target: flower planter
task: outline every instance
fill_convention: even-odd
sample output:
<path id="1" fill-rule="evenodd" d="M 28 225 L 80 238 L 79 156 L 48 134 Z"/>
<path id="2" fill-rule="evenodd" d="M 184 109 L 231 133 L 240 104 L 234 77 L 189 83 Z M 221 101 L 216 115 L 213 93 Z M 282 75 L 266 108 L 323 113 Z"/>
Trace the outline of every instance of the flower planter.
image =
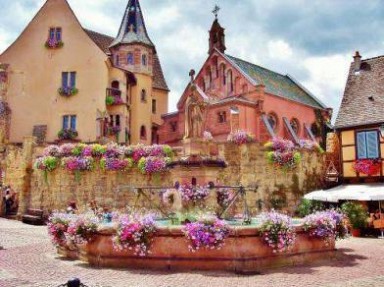
<path id="1" fill-rule="evenodd" d="M 72 260 L 75 260 L 79 258 L 79 251 L 77 247 L 73 245 L 74 246 L 70 246 L 66 245 L 64 246 L 58 246 L 57 248 L 57 252 L 61 257 Z"/>
<path id="2" fill-rule="evenodd" d="M 218 270 L 244 272 L 257 271 L 275 267 L 289 266 L 322 260 L 329 260 L 335 256 L 335 242 L 331 240 L 328 244 L 324 241 L 310 237 L 299 228 L 296 242 L 291 250 L 286 253 L 275 253 L 266 245 L 258 234 L 258 229 L 253 227 L 234 227 L 226 240 L 223 248 L 219 250 L 210 250 L 202 249 L 191 253 L 188 248 L 189 243 L 181 231 L 181 225 L 173 227 L 160 227 L 156 233 L 148 255 L 143 257 L 136 256 L 133 250 L 118 251 L 114 249 L 112 242 L 114 231 L 108 230 L 98 232 L 90 242 L 79 246 L 81 260 L 87 262 L 92 266 L 105 267 L 119 267 L 164 270 Z"/>
<path id="3" fill-rule="evenodd" d="M 352 228 L 351 231 L 352 236 L 355 237 L 361 237 L 361 229 L 356 229 Z"/>

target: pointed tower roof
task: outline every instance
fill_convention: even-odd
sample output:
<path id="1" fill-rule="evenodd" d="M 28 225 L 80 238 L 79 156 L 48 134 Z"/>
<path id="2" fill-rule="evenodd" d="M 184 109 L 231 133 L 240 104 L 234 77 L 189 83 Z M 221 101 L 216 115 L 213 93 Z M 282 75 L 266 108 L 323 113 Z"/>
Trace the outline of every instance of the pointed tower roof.
<path id="1" fill-rule="evenodd" d="M 115 46 L 119 44 L 123 44 L 140 43 L 154 47 L 154 45 L 150 39 L 147 32 L 142 12 L 140 5 L 139 0 L 129 0 L 118 34 L 110 46 L 111 47 Z"/>

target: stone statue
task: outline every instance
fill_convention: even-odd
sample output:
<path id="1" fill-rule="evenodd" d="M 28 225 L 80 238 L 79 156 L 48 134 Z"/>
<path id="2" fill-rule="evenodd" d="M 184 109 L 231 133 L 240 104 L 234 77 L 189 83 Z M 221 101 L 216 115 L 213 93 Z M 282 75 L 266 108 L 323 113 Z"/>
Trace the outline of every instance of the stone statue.
<path id="1" fill-rule="evenodd" d="M 203 114 L 204 104 L 199 102 L 196 96 L 192 94 L 187 100 L 186 102 L 185 115 L 185 134 L 184 139 L 191 138 L 197 138 L 202 136 Z"/>

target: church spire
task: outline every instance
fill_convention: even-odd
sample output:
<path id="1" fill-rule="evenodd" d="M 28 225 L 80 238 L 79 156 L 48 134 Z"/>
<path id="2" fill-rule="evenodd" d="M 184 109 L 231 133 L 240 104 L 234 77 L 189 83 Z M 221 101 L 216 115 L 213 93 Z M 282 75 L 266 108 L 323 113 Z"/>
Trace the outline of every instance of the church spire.
<path id="1" fill-rule="evenodd" d="M 218 13 L 220 9 L 221 8 L 216 5 L 213 11 L 211 12 L 215 15 L 215 19 L 209 32 L 209 49 L 208 54 L 211 54 L 215 48 L 219 50 L 222 54 L 226 50 L 225 43 L 225 39 L 224 28 L 222 28 L 218 21 Z"/>
<path id="2" fill-rule="evenodd" d="M 110 46 L 111 47 L 121 44 L 141 43 L 150 46 L 154 46 L 148 35 L 139 1 L 140 0 L 129 0 L 118 34 Z"/>

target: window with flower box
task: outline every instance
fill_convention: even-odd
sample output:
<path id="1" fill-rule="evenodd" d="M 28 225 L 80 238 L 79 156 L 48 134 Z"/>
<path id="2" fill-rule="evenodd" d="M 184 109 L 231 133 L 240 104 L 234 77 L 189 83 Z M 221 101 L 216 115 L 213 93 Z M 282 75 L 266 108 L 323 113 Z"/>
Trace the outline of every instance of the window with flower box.
<path id="1" fill-rule="evenodd" d="M 371 130 L 369 131 L 365 131 L 357 132 L 356 137 L 356 139 L 357 159 L 375 159 L 379 158 L 379 140 L 378 131 L 376 130 Z"/>
<path id="2" fill-rule="evenodd" d="M 65 130 L 71 130 L 76 131 L 77 121 L 77 116 L 75 115 L 64 115 L 62 118 L 62 129 Z"/>
<path id="3" fill-rule="evenodd" d="M 64 44 L 62 40 L 62 28 L 60 27 L 51 27 L 49 30 L 48 39 L 45 44 L 45 47 L 48 49 L 54 49 L 63 47 Z"/>
<path id="4" fill-rule="evenodd" d="M 77 94 L 78 90 L 76 87 L 76 77 L 77 73 L 75 72 L 62 72 L 62 82 L 61 86 L 59 90 L 60 95 L 65 96 L 70 96 L 76 94 Z"/>

